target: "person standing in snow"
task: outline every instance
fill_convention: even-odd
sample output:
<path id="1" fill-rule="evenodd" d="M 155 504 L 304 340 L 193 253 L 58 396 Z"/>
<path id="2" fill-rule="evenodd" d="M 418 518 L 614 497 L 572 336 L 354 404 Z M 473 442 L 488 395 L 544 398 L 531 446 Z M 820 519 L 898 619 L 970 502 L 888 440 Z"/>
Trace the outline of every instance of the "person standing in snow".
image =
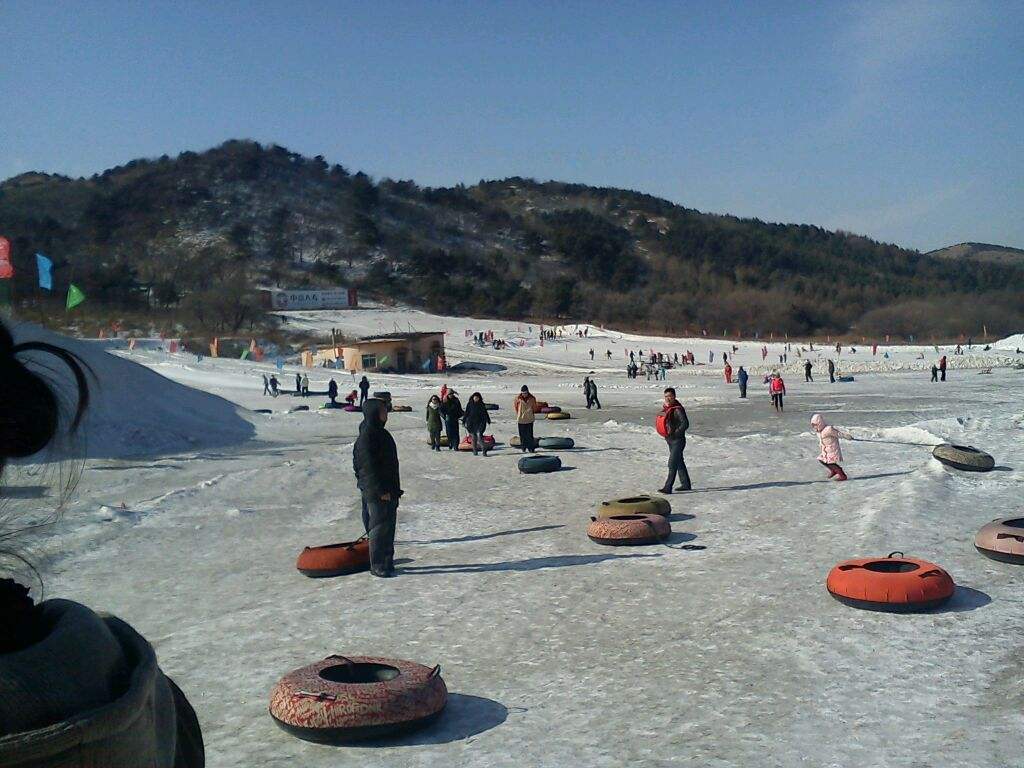
<path id="1" fill-rule="evenodd" d="M 662 411 L 657 421 L 659 434 L 663 436 L 669 449 L 668 478 L 659 492 L 665 494 L 673 494 L 673 487 L 678 475 L 679 487 L 674 490 L 683 491 L 691 490 L 691 482 L 685 462 L 684 455 L 686 443 L 686 434 L 689 424 L 685 409 L 677 399 L 674 388 L 665 388 L 664 393 L 664 402 Z"/>
<path id="2" fill-rule="evenodd" d="M 270 394 L 269 380 L 266 374 L 262 374 L 263 386 L 263 395 L 265 396 Z"/>
<path id="3" fill-rule="evenodd" d="M 747 394 L 748 372 L 740 365 L 738 372 L 738 381 L 740 392 L 740 399 L 746 399 Z"/>
<path id="4" fill-rule="evenodd" d="M 370 571 L 372 575 L 385 578 L 394 576 L 394 542 L 399 500 L 403 493 L 400 486 L 400 470 L 397 449 L 394 439 L 385 428 L 388 416 L 386 403 L 378 399 L 367 399 L 363 404 L 364 419 L 353 448 L 353 468 L 362 497 L 362 520 L 369 539 Z"/>
<path id="5" fill-rule="evenodd" d="M 590 378 L 589 383 L 589 393 L 588 400 L 599 410 L 602 408 L 598 397 L 598 392 L 595 380 Z"/>
<path id="6" fill-rule="evenodd" d="M 830 382 L 831 383 L 836 383 L 835 374 L 835 365 L 832 359 L 830 357 L 827 364 Z"/>
<path id="7" fill-rule="evenodd" d="M 586 400 L 586 408 L 591 410 L 592 404 L 591 394 L 590 387 L 590 380 L 589 376 L 584 378 L 583 383 L 583 390 Z"/>
<path id="8" fill-rule="evenodd" d="M 783 397 L 786 393 L 785 385 L 783 380 L 778 372 L 774 372 L 769 383 L 769 388 L 771 395 L 774 408 L 778 412 L 784 411 Z"/>
<path id="9" fill-rule="evenodd" d="M 276 398 L 279 394 L 279 383 L 275 375 L 271 375 L 269 381 L 271 396 Z"/>
<path id="10" fill-rule="evenodd" d="M 297 396 L 301 394 L 301 382 L 302 378 L 300 373 L 295 373 L 295 395 Z"/>
<path id="11" fill-rule="evenodd" d="M 519 394 L 514 401 L 514 411 L 516 415 L 521 452 L 535 453 L 536 447 L 533 433 L 537 403 L 536 399 L 529 391 L 527 386 L 523 385 Z"/>
<path id="12" fill-rule="evenodd" d="M 942 355 L 939 361 L 939 365 L 940 379 L 942 382 L 946 382 L 946 377 L 947 359 L 946 355 Z"/>
<path id="13" fill-rule="evenodd" d="M 466 404 L 463 422 L 471 438 L 474 456 L 481 452 L 486 457 L 489 449 L 484 439 L 484 435 L 486 428 L 491 422 L 486 406 L 479 392 L 474 392 Z"/>
<path id="14" fill-rule="evenodd" d="M 336 401 L 338 394 L 338 386 L 335 380 L 333 378 L 329 380 L 328 391 L 328 396 L 330 401 L 332 405 L 336 405 Z"/>
<path id="15" fill-rule="evenodd" d="M 370 388 L 370 384 L 366 376 L 363 375 L 358 385 L 359 392 L 360 392 L 359 404 L 360 408 L 368 398 L 368 393 Z"/>
<path id="16" fill-rule="evenodd" d="M 593 362 L 595 354 L 595 353 L 593 348 L 591 348 L 589 352 L 590 356 L 590 358 Z"/>
<path id="17" fill-rule="evenodd" d="M 445 429 L 449 444 L 449 450 L 457 450 L 459 445 L 460 439 L 459 423 L 464 415 L 464 411 L 456 391 L 452 389 L 447 394 L 441 405 L 441 413 L 444 419 Z"/>
<path id="18" fill-rule="evenodd" d="M 937 366 L 933 363 L 931 370 L 931 382 L 938 382 L 938 370 Z"/>
<path id="19" fill-rule="evenodd" d="M 852 435 L 846 431 L 834 426 L 828 425 L 820 414 L 814 414 L 811 419 L 812 428 L 818 435 L 821 452 L 817 460 L 830 471 L 829 478 L 838 481 L 846 481 L 848 477 L 840 465 L 843 460 L 840 444 L 840 437 L 853 440 Z"/>
<path id="20" fill-rule="evenodd" d="M 437 451 L 441 451 L 441 434 L 443 422 L 441 411 L 441 399 L 436 395 L 432 395 L 428 402 L 425 415 L 425 419 L 428 431 L 429 439 L 432 450 Z"/>
<path id="21" fill-rule="evenodd" d="M 804 363 L 805 375 L 805 382 L 813 382 L 812 373 L 812 364 L 809 360 Z"/>
<path id="22" fill-rule="evenodd" d="M 303 374 L 301 380 L 301 393 L 302 397 L 307 397 L 309 393 L 309 379 L 307 374 Z"/>
<path id="23" fill-rule="evenodd" d="M 726 363 L 723 371 L 726 384 L 732 384 L 732 376 L 733 370 L 730 364 Z"/>

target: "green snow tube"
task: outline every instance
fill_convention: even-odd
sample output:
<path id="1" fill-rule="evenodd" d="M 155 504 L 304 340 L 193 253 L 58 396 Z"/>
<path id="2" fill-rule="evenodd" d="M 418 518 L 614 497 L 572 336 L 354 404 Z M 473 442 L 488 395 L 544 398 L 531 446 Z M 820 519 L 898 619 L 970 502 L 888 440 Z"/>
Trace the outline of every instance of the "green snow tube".
<path id="1" fill-rule="evenodd" d="M 561 470 L 561 461 L 557 456 L 543 455 L 531 455 L 519 459 L 518 466 L 520 472 L 526 474 L 546 473 Z"/>
<path id="2" fill-rule="evenodd" d="M 561 450 L 574 448 L 574 439 L 566 437 L 540 437 L 538 443 L 538 447 L 553 450 Z"/>
<path id="3" fill-rule="evenodd" d="M 996 466 L 992 456 L 971 446 L 962 446 L 950 444 L 940 444 L 933 449 L 933 457 L 945 465 L 964 471 L 970 471 L 985 472 L 990 471 Z"/>

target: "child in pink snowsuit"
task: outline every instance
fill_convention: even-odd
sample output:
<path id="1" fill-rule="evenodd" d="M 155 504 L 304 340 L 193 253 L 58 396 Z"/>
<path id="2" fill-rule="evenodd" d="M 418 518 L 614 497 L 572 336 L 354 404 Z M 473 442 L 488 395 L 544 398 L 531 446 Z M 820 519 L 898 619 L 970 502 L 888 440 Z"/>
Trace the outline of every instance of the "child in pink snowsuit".
<path id="1" fill-rule="evenodd" d="M 840 437 L 847 439 L 853 439 L 852 435 L 846 431 L 834 426 L 828 425 L 820 414 L 814 414 L 811 419 L 811 426 L 818 433 L 821 450 L 818 461 L 830 471 L 829 479 L 834 479 L 839 482 L 849 479 L 840 465 L 843 460 L 840 444 Z"/>

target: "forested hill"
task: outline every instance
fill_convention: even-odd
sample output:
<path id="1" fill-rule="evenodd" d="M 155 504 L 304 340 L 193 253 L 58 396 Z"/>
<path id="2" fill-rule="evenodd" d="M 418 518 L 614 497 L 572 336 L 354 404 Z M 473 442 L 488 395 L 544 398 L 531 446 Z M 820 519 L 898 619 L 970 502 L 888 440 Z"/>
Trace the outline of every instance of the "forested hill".
<path id="1" fill-rule="evenodd" d="M 258 284 L 305 286 L 342 284 L 449 313 L 598 321 L 625 328 L 672 331 L 706 327 L 718 332 L 957 334 L 987 326 L 990 333 L 1024 328 L 1024 269 L 1013 264 L 978 262 L 964 264 L 809 225 L 780 224 L 702 213 L 638 192 L 518 178 L 447 188 L 424 188 L 411 181 L 378 180 L 325 161 L 246 141 L 231 141 L 205 152 L 133 161 L 86 180 L 30 172 L 0 183 L 0 232 L 13 242 L 16 300 L 31 301 L 36 294 L 34 253 L 43 251 L 56 262 L 57 293 L 71 280 L 85 291 L 91 303 L 127 310 L 149 301 L 176 308 L 198 325 L 209 324 L 223 303 L 244 301 L 245 289 Z"/>

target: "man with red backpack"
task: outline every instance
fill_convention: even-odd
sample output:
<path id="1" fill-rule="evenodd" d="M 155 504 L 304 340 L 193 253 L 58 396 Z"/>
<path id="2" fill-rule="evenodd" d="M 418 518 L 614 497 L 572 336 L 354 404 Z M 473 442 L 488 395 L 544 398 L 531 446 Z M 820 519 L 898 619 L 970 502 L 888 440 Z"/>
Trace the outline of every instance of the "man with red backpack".
<path id="1" fill-rule="evenodd" d="M 773 372 L 769 381 L 769 388 L 774 408 L 778 413 L 784 410 L 783 398 L 786 393 L 785 384 L 778 372 Z"/>
<path id="2" fill-rule="evenodd" d="M 662 411 L 656 418 L 656 431 L 665 439 L 669 449 L 669 475 L 659 493 L 668 494 L 673 493 L 673 485 L 678 475 L 680 486 L 674 490 L 683 491 L 691 491 L 691 482 L 684 458 L 684 453 L 686 442 L 686 434 L 689 424 L 685 409 L 677 400 L 674 388 L 665 388 L 664 393 L 664 403 Z"/>

